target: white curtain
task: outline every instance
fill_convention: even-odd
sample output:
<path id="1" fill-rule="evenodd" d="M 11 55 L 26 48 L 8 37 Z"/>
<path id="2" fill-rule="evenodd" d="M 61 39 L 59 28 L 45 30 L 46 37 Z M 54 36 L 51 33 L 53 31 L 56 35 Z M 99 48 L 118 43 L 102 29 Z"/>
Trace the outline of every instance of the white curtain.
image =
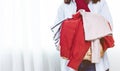
<path id="1" fill-rule="evenodd" d="M 58 0 L 0 0 L 0 71 L 60 71 L 60 66 L 59 53 L 56 49 L 52 40 L 52 33 L 50 29 L 50 26 L 54 23 L 55 15 L 56 15 L 55 13 L 60 3 L 60 1 Z M 54 3 L 56 4 L 53 4 Z"/>

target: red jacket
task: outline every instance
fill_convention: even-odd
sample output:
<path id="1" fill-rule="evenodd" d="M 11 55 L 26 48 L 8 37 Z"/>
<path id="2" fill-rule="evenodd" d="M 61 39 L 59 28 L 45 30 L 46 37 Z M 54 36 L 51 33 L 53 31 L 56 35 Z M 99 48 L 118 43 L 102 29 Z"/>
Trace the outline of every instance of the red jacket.
<path id="1" fill-rule="evenodd" d="M 73 15 L 73 18 L 68 19 L 63 22 L 61 26 L 60 37 L 60 44 L 61 48 L 60 53 L 62 57 L 65 57 L 69 59 L 70 60 L 68 64 L 68 66 L 72 68 L 77 70 L 78 68 L 78 67 L 82 61 L 86 53 L 91 45 L 91 42 L 85 41 L 84 32 L 82 17 L 80 14 L 81 13 L 76 13 L 78 14 Z M 113 40 L 112 36 L 107 36 L 109 37 L 105 36 L 107 37 L 103 38 L 101 43 L 103 44 L 103 49 L 105 50 L 109 47 L 113 46 L 114 41 Z M 111 40 L 110 42 L 108 41 Z M 105 40 L 107 41 L 104 41 Z"/>

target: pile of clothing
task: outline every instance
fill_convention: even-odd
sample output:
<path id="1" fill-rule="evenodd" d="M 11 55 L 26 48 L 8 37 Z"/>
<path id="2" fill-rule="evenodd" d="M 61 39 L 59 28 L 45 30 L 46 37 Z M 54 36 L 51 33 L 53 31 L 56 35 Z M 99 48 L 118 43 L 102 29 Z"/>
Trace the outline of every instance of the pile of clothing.
<path id="1" fill-rule="evenodd" d="M 69 60 L 68 65 L 70 67 L 76 70 L 77 70 L 85 55 L 87 51 L 91 48 L 92 52 L 92 58 L 91 62 L 94 63 L 99 63 L 101 57 L 100 56 L 100 44 L 101 44 L 104 51 L 106 51 L 108 47 L 109 48 L 110 48 L 114 46 L 114 40 L 112 35 L 112 31 L 111 27 L 109 23 L 105 18 L 100 15 L 89 12 L 87 12 L 84 10 L 79 10 L 77 13 L 72 16 L 72 18 L 65 19 L 62 23 L 60 29 L 60 45 L 61 47 L 60 52 L 61 56 L 67 58 Z"/>

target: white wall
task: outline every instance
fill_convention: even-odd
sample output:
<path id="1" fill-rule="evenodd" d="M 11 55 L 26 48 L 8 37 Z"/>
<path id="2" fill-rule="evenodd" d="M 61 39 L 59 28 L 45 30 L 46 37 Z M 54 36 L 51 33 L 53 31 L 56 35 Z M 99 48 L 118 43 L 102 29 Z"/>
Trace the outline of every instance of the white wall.
<path id="1" fill-rule="evenodd" d="M 113 24 L 114 28 L 113 26 L 114 30 L 113 30 L 115 41 L 115 47 L 111 49 L 109 49 L 108 53 L 109 51 L 108 55 L 109 53 L 109 58 L 111 67 L 111 71 L 119 71 L 120 67 L 120 54 L 119 56 L 120 52 L 120 7 L 119 9 L 120 5 L 120 1 L 111 0 L 107 0 L 110 10 L 113 20 Z"/>

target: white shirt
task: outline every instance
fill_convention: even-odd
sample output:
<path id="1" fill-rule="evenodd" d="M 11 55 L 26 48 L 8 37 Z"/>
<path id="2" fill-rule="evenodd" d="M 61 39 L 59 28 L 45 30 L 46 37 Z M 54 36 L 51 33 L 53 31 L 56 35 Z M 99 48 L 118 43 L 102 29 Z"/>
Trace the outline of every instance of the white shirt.
<path id="1" fill-rule="evenodd" d="M 76 12 L 76 8 L 77 10 L 75 0 L 73 0 L 73 2 L 72 0 L 70 4 L 68 4 L 62 3 L 58 9 L 57 17 L 56 18 L 55 25 L 67 18 L 71 18 L 73 13 L 74 15 Z M 111 26 L 112 26 L 112 19 L 110 14 L 109 9 L 105 0 L 101 0 L 101 1 L 95 4 L 94 5 L 91 1 L 88 5 L 89 8 L 92 13 L 96 13 L 102 15 L 105 19 L 109 21 Z M 105 71 L 109 68 L 109 64 L 107 56 L 107 55 L 106 51 L 103 57 L 103 59 L 102 57 L 100 63 L 96 63 L 95 65 L 96 67 L 96 71 Z M 61 71 L 75 71 L 67 66 L 68 60 L 62 59 L 61 60 Z M 58 30 L 60 26 L 60 24 L 58 25 L 53 29 L 52 29 L 56 34 L 54 38 L 56 45 L 60 44 L 59 43 L 59 34 Z"/>

